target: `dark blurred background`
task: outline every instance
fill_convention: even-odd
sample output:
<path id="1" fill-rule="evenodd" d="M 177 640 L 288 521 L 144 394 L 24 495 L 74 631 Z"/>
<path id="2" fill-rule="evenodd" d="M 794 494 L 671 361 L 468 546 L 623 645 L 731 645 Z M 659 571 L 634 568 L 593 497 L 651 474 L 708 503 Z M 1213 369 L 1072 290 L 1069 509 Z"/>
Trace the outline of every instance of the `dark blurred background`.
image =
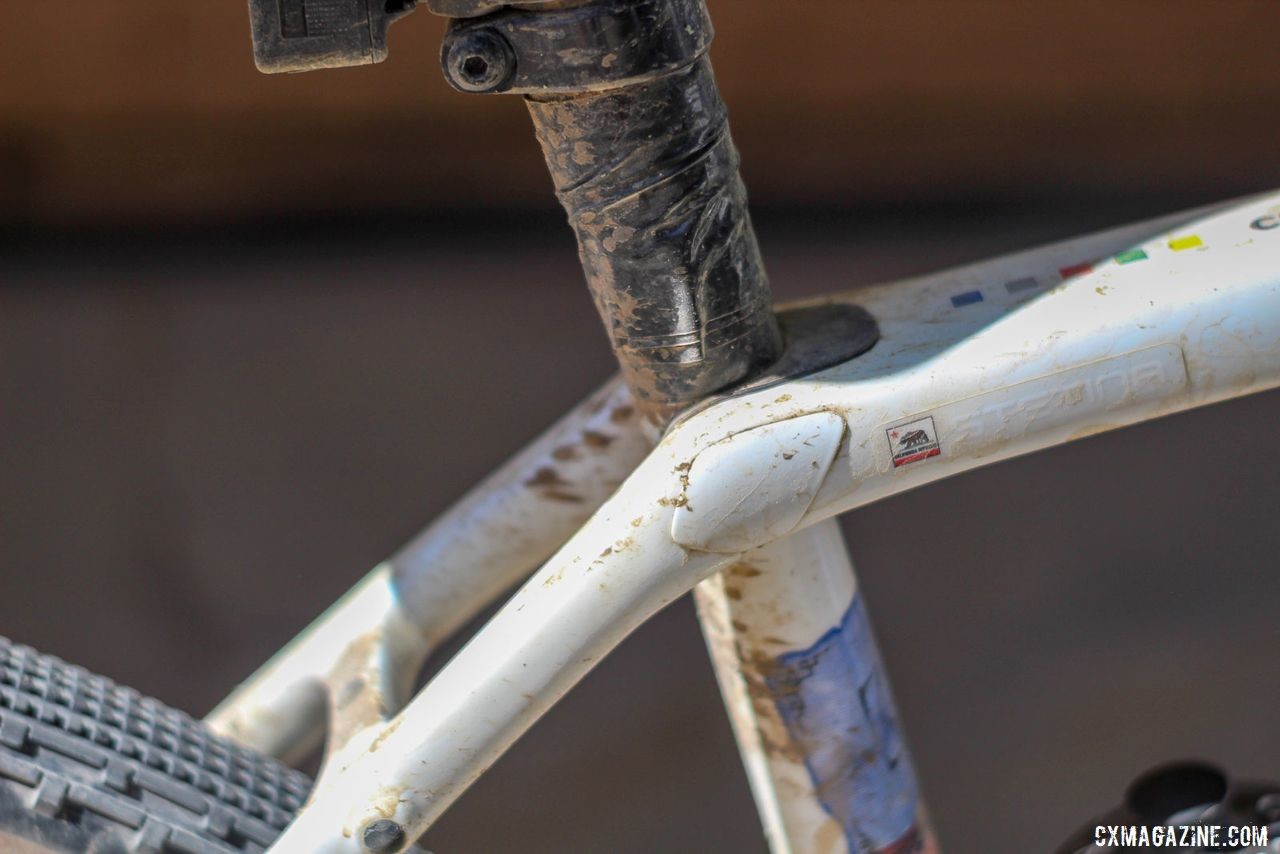
<path id="1" fill-rule="evenodd" d="M 242 3 L 3 4 L 0 14 L 0 632 L 86 665 L 199 715 L 377 561 L 611 372 L 610 358 L 520 101 L 457 95 L 442 82 L 436 59 L 442 23 L 422 11 L 392 29 L 390 62 L 371 68 L 268 79 L 253 70 Z M 1280 593 L 1276 425 L 1280 396 L 1273 392 L 1076 443 L 1030 459 L 1011 461 L 861 511 L 845 521 L 937 822 L 950 851 L 1045 851 L 1094 812 L 1110 806 L 1132 775 L 1162 759 L 1203 755 L 1245 775 L 1280 776 L 1276 659 L 1280 628 L 1268 609 Z M 784 299 L 897 277 L 1280 185 L 1280 3 L 1218 0 L 928 2 L 711 0 L 718 36 L 713 56 L 731 112 L 776 292 Z M 429 838 L 439 852 L 761 852 L 757 822 L 688 603 L 678 603 L 634 635 L 456 805 Z"/>

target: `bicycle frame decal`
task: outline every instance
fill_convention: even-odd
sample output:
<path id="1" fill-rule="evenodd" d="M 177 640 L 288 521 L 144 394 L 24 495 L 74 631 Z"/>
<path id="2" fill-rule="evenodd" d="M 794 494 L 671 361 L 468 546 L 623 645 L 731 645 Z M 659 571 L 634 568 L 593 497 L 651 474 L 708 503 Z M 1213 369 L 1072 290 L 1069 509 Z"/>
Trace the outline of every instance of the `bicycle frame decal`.
<path id="1" fill-rule="evenodd" d="M 952 296 L 951 301 L 953 307 L 959 308 L 983 302 L 983 297 L 981 291 L 977 290 L 972 290 L 964 293 Z"/>
<path id="2" fill-rule="evenodd" d="M 1059 276 L 1064 281 L 1088 275 L 1094 271 L 1094 264 L 1091 262 L 1080 262 L 1064 267 L 1059 270 Z"/>
<path id="3" fill-rule="evenodd" d="M 941 406 L 931 414 L 887 429 L 893 469 L 939 455 L 939 430 L 945 432 L 957 455 L 974 455 L 1024 437 L 1071 423 L 1083 417 L 1105 415 L 1156 402 L 1184 391 L 1188 381 L 1181 347 L 1170 344 L 1149 348 L 1076 367 Z M 1081 435 L 1097 431 L 1086 429 Z"/>
<path id="4" fill-rule="evenodd" d="M 1201 237 L 1194 234 L 1184 236 L 1175 238 L 1169 241 L 1169 248 L 1175 252 L 1181 252 L 1204 247 L 1204 243 Z"/>
<path id="5" fill-rule="evenodd" d="M 1149 260 L 1148 254 L 1143 249 L 1134 249 L 1117 254 L 1113 260 L 1119 265 L 1124 265 Z"/>
<path id="6" fill-rule="evenodd" d="M 790 736 L 802 752 L 820 804 L 843 827 L 851 854 L 916 851 L 919 839 L 916 823 L 919 797 L 914 772 L 907 756 L 861 597 L 856 595 L 840 624 L 823 635 L 811 648 L 780 655 L 764 678 Z"/>
<path id="7" fill-rule="evenodd" d="M 935 424 L 933 418 L 927 416 L 886 430 L 892 454 L 893 466 L 898 467 L 941 455 L 941 449 Z"/>

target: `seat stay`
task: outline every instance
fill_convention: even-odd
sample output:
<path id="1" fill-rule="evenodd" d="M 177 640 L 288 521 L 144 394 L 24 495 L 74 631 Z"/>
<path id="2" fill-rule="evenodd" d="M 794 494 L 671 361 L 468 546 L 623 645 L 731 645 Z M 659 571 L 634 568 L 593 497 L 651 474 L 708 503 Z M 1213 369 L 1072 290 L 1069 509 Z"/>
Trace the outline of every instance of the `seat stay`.
<path id="1" fill-rule="evenodd" d="M 330 752 L 357 730 L 381 723 L 399 711 L 425 658 L 436 646 L 543 562 L 579 528 L 641 461 L 653 443 L 635 409 L 628 390 L 616 377 L 595 392 L 482 482 L 378 567 L 223 700 L 204 720 L 216 731 L 259 751 L 289 761 L 300 761 L 324 740 Z"/>

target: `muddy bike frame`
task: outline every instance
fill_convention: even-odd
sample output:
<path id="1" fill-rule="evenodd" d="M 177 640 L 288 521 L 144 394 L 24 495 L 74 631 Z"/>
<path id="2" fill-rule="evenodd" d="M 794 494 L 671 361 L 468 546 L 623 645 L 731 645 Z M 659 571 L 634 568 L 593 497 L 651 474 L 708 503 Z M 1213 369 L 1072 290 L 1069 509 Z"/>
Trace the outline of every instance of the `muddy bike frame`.
<path id="1" fill-rule="evenodd" d="M 841 293 L 806 306 L 857 305 L 874 319 L 880 337 L 868 352 L 807 377 L 779 380 L 706 402 L 655 436 L 616 380 L 585 401 L 360 583 L 209 715 L 211 726 L 240 742 L 286 759 L 313 749 L 327 730 L 326 760 L 311 801 L 272 850 L 287 852 L 399 851 L 420 836 L 507 748 L 622 639 L 655 612 L 691 590 L 767 837 L 774 852 L 884 852 L 937 850 L 836 515 L 952 475 L 1098 433 L 1280 385 L 1280 193 L 1068 241 L 933 275 Z M 414 674 L 439 641 L 540 564 L 508 602 L 425 687 L 410 697 Z"/>

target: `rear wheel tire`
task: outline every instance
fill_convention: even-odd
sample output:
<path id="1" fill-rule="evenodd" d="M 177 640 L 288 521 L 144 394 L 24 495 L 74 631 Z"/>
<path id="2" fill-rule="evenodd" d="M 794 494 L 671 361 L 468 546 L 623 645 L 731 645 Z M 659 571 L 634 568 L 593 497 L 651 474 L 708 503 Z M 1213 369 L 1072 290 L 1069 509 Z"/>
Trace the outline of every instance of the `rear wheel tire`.
<path id="1" fill-rule="evenodd" d="M 306 799 L 313 782 L 304 774 L 217 735 L 201 723 L 135 691 L 0 637 L 0 851 L 24 854 L 63 852 L 177 854 L 255 854 L 272 845 Z"/>

